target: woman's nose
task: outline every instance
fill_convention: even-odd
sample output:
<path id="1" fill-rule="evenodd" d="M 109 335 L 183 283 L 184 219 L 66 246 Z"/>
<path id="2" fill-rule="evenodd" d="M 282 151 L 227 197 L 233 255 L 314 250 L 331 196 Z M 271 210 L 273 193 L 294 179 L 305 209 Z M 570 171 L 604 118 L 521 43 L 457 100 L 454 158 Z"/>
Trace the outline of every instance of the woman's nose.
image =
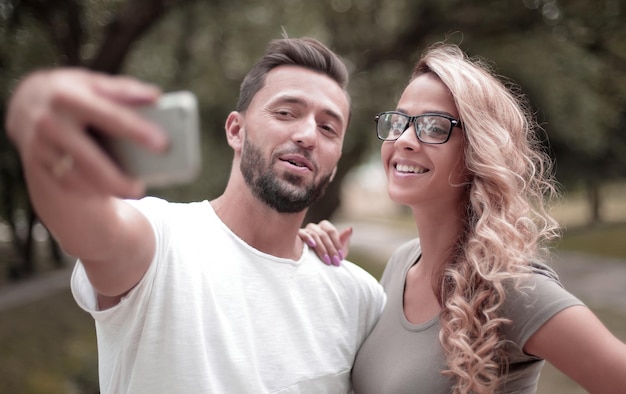
<path id="1" fill-rule="evenodd" d="M 397 139 L 394 144 L 398 147 L 403 149 L 416 150 L 420 148 L 422 143 L 417 137 L 414 123 L 412 122 L 409 126 Z"/>

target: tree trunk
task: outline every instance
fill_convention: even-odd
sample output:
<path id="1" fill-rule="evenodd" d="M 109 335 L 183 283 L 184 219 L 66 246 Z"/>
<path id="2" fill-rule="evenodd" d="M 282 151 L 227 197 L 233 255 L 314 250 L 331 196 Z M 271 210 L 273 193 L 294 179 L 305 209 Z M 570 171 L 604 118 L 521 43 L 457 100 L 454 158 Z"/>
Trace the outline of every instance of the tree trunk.
<path id="1" fill-rule="evenodd" d="M 118 73 L 133 43 L 150 27 L 151 27 L 171 4 L 176 2 L 161 0 L 133 0 L 124 4 L 117 15 L 107 27 L 104 40 L 97 54 L 92 61 L 89 67 L 94 70 L 114 74 Z"/>
<path id="2" fill-rule="evenodd" d="M 107 28 L 104 38 L 96 55 L 87 67 L 94 70 L 113 74 L 118 73 L 133 43 L 170 8 L 184 2 L 173 0 L 128 0 L 120 7 L 119 11 Z M 81 2 L 60 0 L 41 1 L 33 0 L 22 0 L 17 10 L 26 12 L 30 11 L 35 17 L 48 31 L 59 51 L 61 62 L 68 66 L 81 66 L 80 47 L 84 40 L 84 32 L 81 20 L 84 8 Z M 3 179 L 3 200 L 6 216 L 13 235 L 13 246 L 19 260 L 8 267 L 8 276 L 12 281 L 35 273 L 35 265 L 33 227 L 37 220 L 37 215 L 28 201 L 28 227 L 25 237 L 20 237 L 17 232 L 16 225 L 12 217 L 15 211 L 16 192 L 26 190 L 25 184 L 17 179 L 23 179 L 21 172 L 21 162 L 15 168 L 3 169 L 0 175 Z M 51 239 L 50 250 L 53 263 L 58 267 L 63 265 L 62 252 L 55 240 Z"/>
<path id="3" fill-rule="evenodd" d="M 600 183 L 590 179 L 587 183 L 587 196 L 591 215 L 589 225 L 593 226 L 601 223 L 602 220 L 600 210 L 601 212 L 601 206 Z"/>

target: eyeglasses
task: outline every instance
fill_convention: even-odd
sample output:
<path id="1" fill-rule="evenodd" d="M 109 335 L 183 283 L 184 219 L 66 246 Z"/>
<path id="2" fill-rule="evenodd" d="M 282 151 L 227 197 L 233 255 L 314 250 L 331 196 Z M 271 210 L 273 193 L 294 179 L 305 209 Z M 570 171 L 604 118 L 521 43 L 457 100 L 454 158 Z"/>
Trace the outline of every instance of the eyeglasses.
<path id="1" fill-rule="evenodd" d="M 442 144 L 448 141 L 450 137 L 453 127 L 457 127 L 461 128 L 461 122 L 451 117 L 440 114 L 425 114 L 414 116 L 410 116 L 400 112 L 392 111 L 387 111 L 376 115 L 375 120 L 377 127 L 377 134 L 378 138 L 384 141 L 396 141 L 410 126 L 413 123 L 418 140 L 427 144 Z"/>

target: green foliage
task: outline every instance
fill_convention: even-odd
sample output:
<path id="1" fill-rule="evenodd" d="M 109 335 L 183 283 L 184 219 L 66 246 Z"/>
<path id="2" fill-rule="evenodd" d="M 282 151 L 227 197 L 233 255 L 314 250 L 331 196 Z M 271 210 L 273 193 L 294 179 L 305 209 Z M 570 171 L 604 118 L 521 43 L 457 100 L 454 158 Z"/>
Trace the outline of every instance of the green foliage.
<path id="1" fill-rule="evenodd" d="M 339 171 L 325 198 L 310 210 L 309 221 L 329 217 L 338 206 L 341 182 L 350 169 L 376 154 L 380 146 L 373 133 L 373 114 L 393 107 L 423 47 L 444 40 L 458 44 L 470 54 L 489 58 L 498 72 L 509 76 L 523 88 L 548 135 L 556 159 L 559 180 L 567 185 L 584 183 L 592 186 L 626 175 L 626 77 L 623 72 L 626 60 L 626 14 L 617 0 L 604 0 L 595 3 L 584 0 L 474 0 L 470 1 L 392 0 L 281 0 L 269 3 L 250 0 L 183 1 L 179 0 L 52 1 L 22 0 L 0 0 L 0 107 L 4 107 L 16 81 L 31 70 L 70 64 L 132 75 L 162 86 L 164 90 L 191 89 L 200 97 L 204 169 L 197 183 L 170 190 L 156 190 L 152 193 L 176 200 L 194 200 L 214 197 L 222 191 L 229 174 L 232 152 L 225 142 L 223 123 L 237 101 L 239 83 L 254 60 L 262 54 L 268 41 L 286 32 L 289 36 L 311 36 L 322 40 L 344 57 L 352 72 L 353 115 Z M 28 206 L 23 183 L 16 181 L 21 175 L 15 155 L 4 133 L 0 133 L 0 171 L 9 175 L 0 187 L 3 197 L 0 207 L 1 216 L 8 217 L 9 206 Z"/>
<path id="2" fill-rule="evenodd" d="M 353 130 L 346 143 L 347 149 L 377 149 L 371 134 L 371 115 L 394 104 L 421 49 L 432 42 L 444 40 L 460 43 L 468 53 L 488 56 L 502 73 L 514 76 L 531 97 L 561 157 L 556 158 L 568 165 L 558 166 L 563 179 L 573 177 L 569 170 L 580 154 L 598 162 L 612 147 L 612 137 L 618 128 L 626 95 L 626 79 L 622 74 L 626 57 L 624 14 L 616 1 L 604 1 L 597 5 L 582 0 L 563 2 L 537 0 L 473 1 L 332 0 L 317 2 L 291 0 L 263 3 L 249 0 L 207 1 L 178 2 L 143 1 L 147 4 L 159 4 L 163 8 L 145 32 L 137 35 L 124 60 L 120 71 L 160 84 L 167 90 L 191 88 L 197 93 L 204 108 L 204 132 L 222 139 L 222 122 L 236 100 L 239 81 L 270 39 L 280 37 L 283 29 L 291 36 L 309 35 L 321 39 L 342 54 L 352 68 L 354 105 Z M 50 2 L 47 7 L 31 1 L 18 2 L 4 1 L 0 30 L 4 33 L 0 58 L 4 67 L 0 87 L 4 97 L 17 78 L 32 69 L 65 64 L 72 55 L 63 52 L 63 33 L 50 22 L 53 18 L 70 20 L 72 8 L 82 15 L 78 39 L 80 64 L 91 65 L 111 30 L 111 25 L 125 5 L 141 2 L 120 0 L 111 2 Z M 211 157 L 227 158 L 230 152 L 222 145 L 208 156 L 207 167 L 214 168 Z M 224 177 L 206 188 L 220 190 Z M 577 166 L 574 175 L 580 176 L 583 166 Z M 587 172 L 595 172 L 586 159 Z M 354 155 L 358 162 L 364 155 Z M 365 139 L 365 145 L 356 142 Z"/>

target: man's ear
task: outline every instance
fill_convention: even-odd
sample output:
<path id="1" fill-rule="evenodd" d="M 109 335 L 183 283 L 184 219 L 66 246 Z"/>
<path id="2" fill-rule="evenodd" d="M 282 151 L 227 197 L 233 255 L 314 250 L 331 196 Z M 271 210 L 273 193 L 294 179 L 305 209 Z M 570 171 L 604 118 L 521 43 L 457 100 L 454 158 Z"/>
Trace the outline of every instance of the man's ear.
<path id="1" fill-rule="evenodd" d="M 244 118 L 242 114 L 236 111 L 232 111 L 228 116 L 225 122 L 225 130 L 228 143 L 236 152 L 240 151 L 243 143 L 245 130 L 243 126 Z"/>

